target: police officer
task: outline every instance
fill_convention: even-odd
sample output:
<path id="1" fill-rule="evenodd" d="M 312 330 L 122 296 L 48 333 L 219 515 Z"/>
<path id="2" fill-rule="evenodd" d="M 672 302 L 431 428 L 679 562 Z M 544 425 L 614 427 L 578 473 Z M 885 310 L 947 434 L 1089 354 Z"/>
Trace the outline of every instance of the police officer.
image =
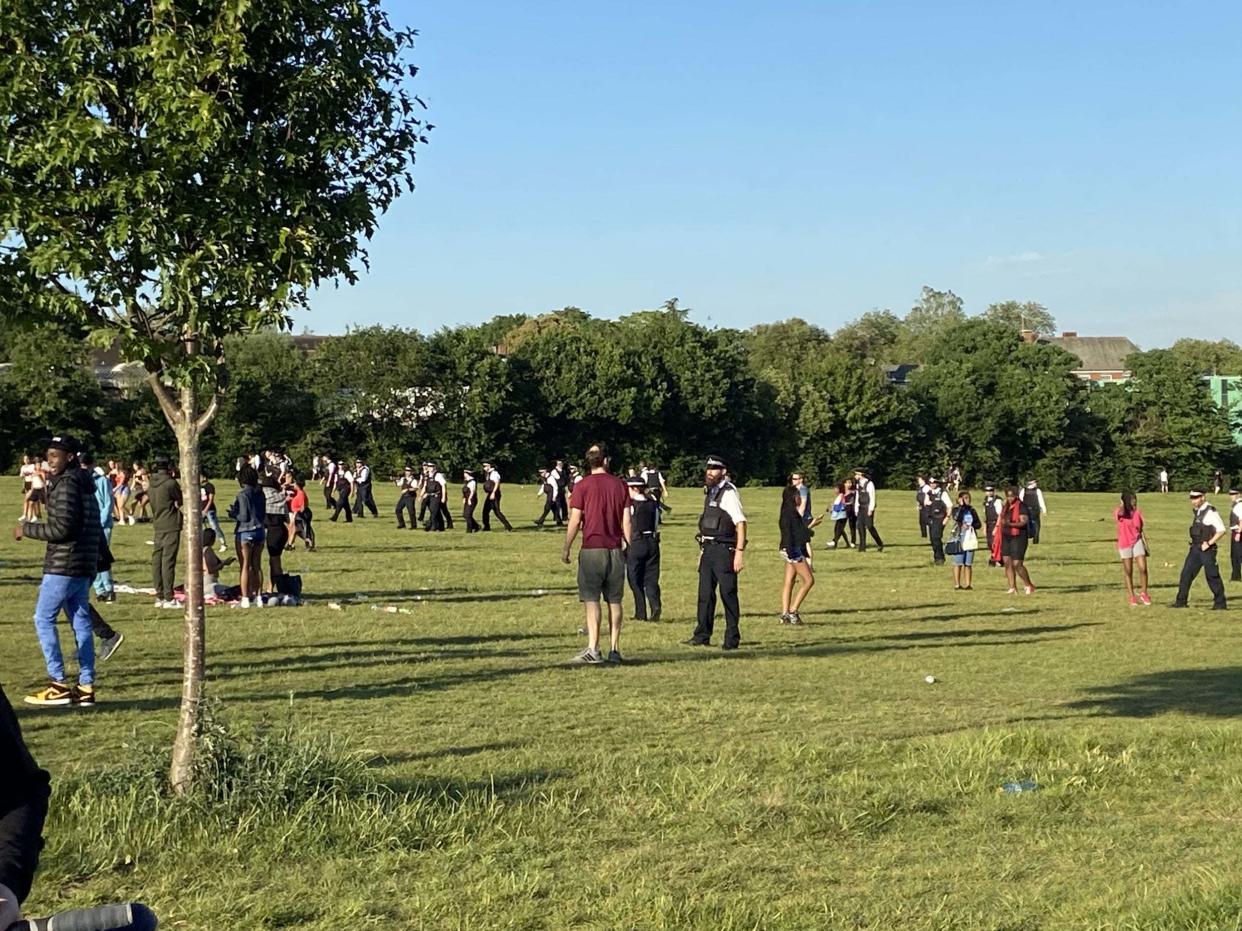
<path id="1" fill-rule="evenodd" d="M 1232 504 L 1230 513 L 1231 535 L 1231 582 L 1242 582 L 1242 486 L 1234 486 L 1229 490 Z"/>
<path id="2" fill-rule="evenodd" d="M 424 503 L 427 507 L 428 520 L 424 528 L 426 532 L 442 532 L 445 528 L 443 518 L 443 502 L 444 486 L 437 478 L 437 474 L 434 464 L 427 462 L 424 466 L 424 473 L 427 478 L 424 491 Z"/>
<path id="3" fill-rule="evenodd" d="M 1189 496 L 1194 515 L 1190 530 L 1190 546 L 1181 574 L 1177 596 L 1171 607 L 1178 608 L 1187 608 L 1190 587 L 1201 569 L 1214 598 L 1214 610 L 1225 610 L 1227 605 L 1224 587 L 1217 564 L 1217 543 L 1226 533 L 1225 525 L 1216 509 L 1205 500 L 1205 490 L 1197 486 L 1190 489 Z"/>
<path id="4" fill-rule="evenodd" d="M 1038 545 L 1040 538 L 1040 530 L 1043 516 L 1047 510 L 1042 490 L 1038 486 L 1038 480 L 1032 479 L 1026 483 L 1026 488 L 1022 496 L 1023 502 L 1030 513 L 1030 542 Z"/>
<path id="5" fill-rule="evenodd" d="M 708 646 L 713 631 L 717 590 L 723 606 L 725 621 L 724 650 L 736 650 L 740 642 L 740 609 L 737 591 L 737 576 L 743 569 L 747 525 L 737 488 L 728 480 L 726 463 L 718 456 L 709 456 L 705 464 L 706 491 L 704 508 L 699 520 L 698 540 L 700 544 L 697 625 L 693 634 L 685 643 L 696 646 Z"/>
<path id="6" fill-rule="evenodd" d="M 952 503 L 947 493 L 943 491 L 938 477 L 930 477 L 927 482 L 927 490 L 924 498 L 926 513 L 925 527 L 932 551 L 933 564 L 939 566 L 945 563 L 943 540 L 944 529 L 952 509 Z"/>
<path id="7" fill-rule="evenodd" d="M 855 469 L 854 474 L 856 490 L 853 505 L 856 517 L 858 538 L 857 552 L 865 552 L 868 532 L 876 543 L 877 552 L 883 552 L 883 543 L 874 526 L 874 514 L 876 506 L 876 490 L 867 469 Z"/>
<path id="8" fill-rule="evenodd" d="M 920 535 L 923 539 L 928 539 L 928 503 L 930 495 L 930 485 L 923 474 L 918 474 L 916 478 L 916 500 L 918 515 Z"/>
<path id="9" fill-rule="evenodd" d="M 985 486 L 984 513 L 984 519 L 986 530 L 986 540 L 989 557 L 988 567 L 995 567 L 1003 564 L 999 561 L 993 557 L 993 542 L 997 524 L 1003 507 L 1003 501 L 996 493 L 995 486 L 990 484 Z"/>
<path id="10" fill-rule="evenodd" d="M 485 497 L 482 516 L 482 530 L 491 531 L 490 518 L 493 513 L 504 527 L 506 531 L 513 531 L 512 526 L 501 510 L 502 491 L 501 486 L 501 475 L 491 462 L 486 461 L 482 463 L 484 478 L 484 491 Z"/>
<path id="11" fill-rule="evenodd" d="M 641 476 L 627 480 L 630 500 L 632 534 L 627 554 L 627 578 L 635 601 L 634 620 L 658 622 L 661 616 L 659 511 L 659 502 L 649 496 L 646 481 Z"/>
<path id="12" fill-rule="evenodd" d="M 439 488 L 439 499 L 441 515 L 441 522 L 443 527 L 452 530 L 454 526 L 452 515 L 448 503 L 448 482 L 446 473 L 433 463 L 432 468 L 432 480 Z"/>
<path id="13" fill-rule="evenodd" d="M 541 528 L 550 514 L 553 518 L 556 526 L 562 526 L 558 501 L 559 484 L 554 475 L 553 471 L 546 468 L 538 469 L 539 477 L 539 485 L 536 492 L 536 496 L 542 496 L 544 500 L 543 510 L 539 518 L 533 522 Z"/>
<path id="14" fill-rule="evenodd" d="M 478 500 L 478 492 L 477 483 L 472 470 L 467 469 L 463 471 L 462 497 L 463 501 L 463 520 L 466 526 L 466 533 L 472 533 L 478 532 L 482 529 L 474 515 Z"/>
<path id="15" fill-rule="evenodd" d="M 409 529 L 413 530 L 417 528 L 415 512 L 415 501 L 418 483 L 412 465 L 407 464 L 404 469 L 403 474 L 395 479 L 395 484 L 399 492 L 399 497 L 395 510 L 398 529 L 406 529 L 405 515 L 408 511 Z"/>
<path id="16" fill-rule="evenodd" d="M 568 472 L 565 458 L 556 460 L 555 465 L 550 474 L 555 483 L 555 510 L 556 522 L 559 527 L 568 519 L 568 505 L 567 492 Z"/>
<path id="17" fill-rule="evenodd" d="M 378 517 L 378 512 L 372 493 L 373 479 L 371 467 L 358 457 L 355 461 L 354 473 L 355 477 L 355 498 L 353 512 L 355 516 L 360 518 L 364 517 L 364 508 L 370 511 L 372 517 Z"/>

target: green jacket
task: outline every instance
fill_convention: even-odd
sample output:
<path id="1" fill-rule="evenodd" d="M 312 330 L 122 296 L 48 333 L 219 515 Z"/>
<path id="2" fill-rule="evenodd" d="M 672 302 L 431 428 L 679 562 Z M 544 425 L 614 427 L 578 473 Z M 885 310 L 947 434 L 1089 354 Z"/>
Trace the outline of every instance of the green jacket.
<path id="1" fill-rule="evenodd" d="M 180 533 L 182 525 L 182 517 L 180 509 L 182 502 L 182 493 L 178 482 L 162 470 L 151 473 L 149 492 L 149 500 L 153 516 L 153 530 L 156 535 Z"/>

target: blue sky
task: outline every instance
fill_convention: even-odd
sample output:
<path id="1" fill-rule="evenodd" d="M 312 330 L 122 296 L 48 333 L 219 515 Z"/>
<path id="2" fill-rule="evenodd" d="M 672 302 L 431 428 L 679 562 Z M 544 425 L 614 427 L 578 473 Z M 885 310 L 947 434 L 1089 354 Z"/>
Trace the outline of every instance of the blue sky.
<path id="1" fill-rule="evenodd" d="M 436 126 L 415 167 L 417 189 L 389 212 L 371 246 L 372 270 L 357 287 L 322 290 L 296 325 L 327 333 L 370 322 L 432 330 L 509 313 L 538 313 L 572 304 L 609 318 L 678 298 L 698 322 L 735 327 L 798 316 L 831 330 L 874 307 L 905 313 L 925 284 L 959 293 L 971 313 L 1004 298 L 1041 301 L 1062 326 L 1085 334 L 1128 335 L 1146 349 L 1186 335 L 1242 340 L 1242 9 L 1238 2 L 1160 3 L 748 2 L 460 2 L 422 4 L 390 0 L 393 19 L 422 32 L 413 60 L 423 69 L 414 84 Z"/>

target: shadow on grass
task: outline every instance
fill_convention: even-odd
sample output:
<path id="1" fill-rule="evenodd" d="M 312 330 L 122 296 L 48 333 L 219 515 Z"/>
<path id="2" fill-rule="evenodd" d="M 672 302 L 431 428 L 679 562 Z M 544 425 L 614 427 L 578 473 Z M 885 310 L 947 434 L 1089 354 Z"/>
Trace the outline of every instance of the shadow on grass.
<path id="1" fill-rule="evenodd" d="M 1168 670 L 1137 676 L 1120 683 L 1087 689 L 1088 697 L 1069 703 L 1065 707 L 1095 714 L 1128 717 L 1148 717 L 1169 712 L 1176 712 L 1213 717 L 1242 717 L 1242 666 L 1211 668 Z"/>
<path id="2" fill-rule="evenodd" d="M 412 752 L 386 752 L 378 755 L 368 761 L 368 766 L 378 768 L 405 762 L 411 762 L 449 758 L 461 758 L 489 752 L 516 749 L 525 745 L 524 741 L 508 740 L 480 744 L 446 747 L 434 750 Z"/>
<path id="3" fill-rule="evenodd" d="M 466 646 L 543 639 L 563 639 L 565 634 L 530 632 L 516 632 L 497 634 L 409 637 L 330 641 L 311 641 L 292 646 L 288 644 L 268 644 L 229 648 L 221 651 L 220 656 L 226 657 L 232 654 L 269 653 L 287 654 L 290 649 L 341 649 L 413 646 L 418 647 L 453 646 Z"/>
<path id="4" fill-rule="evenodd" d="M 552 770 L 531 770 L 500 774 L 495 774 L 485 779 L 466 780 L 457 778 L 437 778 L 433 777 L 385 779 L 384 785 L 398 793 L 433 799 L 440 798 L 457 804 L 469 797 L 481 794 L 509 801 L 520 801 L 532 798 L 547 784 L 570 775 L 566 771 Z"/>
<path id="5" fill-rule="evenodd" d="M 497 592 L 473 592 L 457 589 L 410 589 L 379 591 L 319 592 L 307 593 L 317 600 L 333 601 L 352 606 L 360 606 L 382 601 L 397 603 L 414 601 L 433 604 L 440 603 L 483 603 L 529 599 L 578 593 L 576 587 L 558 586 L 532 589 Z M 357 593 L 366 595 L 366 601 L 354 600 Z"/>

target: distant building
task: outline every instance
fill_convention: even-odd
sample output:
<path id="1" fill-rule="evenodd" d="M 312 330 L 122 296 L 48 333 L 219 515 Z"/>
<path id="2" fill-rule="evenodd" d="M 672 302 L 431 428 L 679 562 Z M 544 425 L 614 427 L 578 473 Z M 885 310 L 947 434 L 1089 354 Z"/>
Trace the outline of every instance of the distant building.
<path id="1" fill-rule="evenodd" d="M 1203 378 L 1208 384 L 1211 396 L 1218 406 L 1229 413 L 1235 441 L 1242 446 L 1242 375 L 1208 375 Z"/>
<path id="2" fill-rule="evenodd" d="M 1128 338 L 1111 336 L 1097 337 L 1080 336 L 1076 331 L 1065 331 L 1059 336 L 1039 339 L 1033 331 L 1023 330 L 1022 335 L 1027 342 L 1041 342 L 1061 348 L 1078 358 L 1080 366 L 1072 371 L 1078 378 L 1095 383 L 1124 382 L 1132 376 L 1125 363 L 1129 356 L 1140 351 L 1139 347 Z"/>
<path id="3" fill-rule="evenodd" d="M 910 363 L 902 364 L 886 364 L 881 367 L 889 384 L 899 387 L 907 387 L 909 383 L 909 377 L 911 373 L 918 369 L 919 365 Z"/>

